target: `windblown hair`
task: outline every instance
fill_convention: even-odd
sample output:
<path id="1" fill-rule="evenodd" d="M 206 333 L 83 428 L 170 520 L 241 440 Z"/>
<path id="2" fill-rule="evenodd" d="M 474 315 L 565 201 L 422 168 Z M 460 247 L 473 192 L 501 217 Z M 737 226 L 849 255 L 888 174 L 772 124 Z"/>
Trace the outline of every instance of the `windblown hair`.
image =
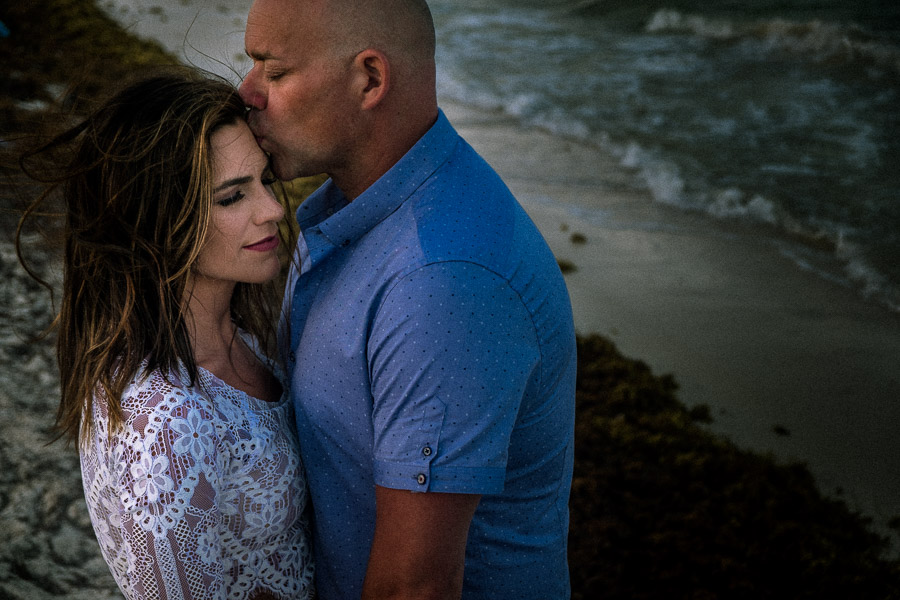
<path id="1" fill-rule="evenodd" d="M 41 203 L 60 193 L 65 212 L 63 286 L 58 325 L 57 357 L 61 380 L 61 399 L 55 422 L 57 435 L 71 441 L 87 438 L 93 426 L 91 417 L 96 394 L 105 397 L 112 431 L 122 423 L 120 397 L 147 359 L 145 374 L 157 369 L 167 374 L 183 364 L 195 384 L 197 372 L 185 318 L 185 297 L 192 265 L 196 260 L 210 223 L 213 177 L 210 137 L 218 128 L 244 120 L 245 106 L 231 84 L 184 69 L 153 75 L 127 85 L 75 126 L 20 159 L 23 172 L 48 186 L 26 212 L 17 232 L 17 248 L 24 263 L 20 241 L 23 224 Z M 237 283 L 231 302 L 232 319 L 241 327 L 265 341 L 271 342 L 274 287 Z M 67 160 L 56 170 L 47 171 L 46 159 L 67 154 Z"/>

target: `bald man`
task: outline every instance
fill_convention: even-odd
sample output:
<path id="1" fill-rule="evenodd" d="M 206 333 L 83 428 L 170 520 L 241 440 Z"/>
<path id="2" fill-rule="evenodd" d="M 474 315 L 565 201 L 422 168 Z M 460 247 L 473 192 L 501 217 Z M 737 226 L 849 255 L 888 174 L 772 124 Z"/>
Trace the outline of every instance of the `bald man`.
<path id="1" fill-rule="evenodd" d="M 555 599 L 569 597 L 566 545 L 573 450 L 575 348 L 571 306 L 562 277 L 547 244 L 498 176 L 455 131 L 438 107 L 435 93 L 434 28 L 428 7 L 422 0 L 256 0 L 249 13 L 245 41 L 253 66 L 241 86 L 251 128 L 281 180 L 325 172 L 331 178 L 296 211 L 301 233 L 285 295 L 285 314 L 280 335 L 312 501 L 318 593 L 324 600 L 359 598 Z"/>

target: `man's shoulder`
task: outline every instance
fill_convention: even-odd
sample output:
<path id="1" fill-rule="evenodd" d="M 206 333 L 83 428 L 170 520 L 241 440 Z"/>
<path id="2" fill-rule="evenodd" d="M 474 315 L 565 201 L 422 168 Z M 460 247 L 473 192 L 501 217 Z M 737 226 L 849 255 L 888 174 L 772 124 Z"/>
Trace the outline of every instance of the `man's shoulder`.
<path id="1" fill-rule="evenodd" d="M 414 232 L 417 244 L 427 261 L 452 260 L 466 260 L 481 264 L 503 273 L 505 263 L 523 252 L 529 253 L 545 245 L 543 238 L 513 194 L 494 170 L 473 151 L 457 160 L 452 159 L 425 182 L 407 204 L 405 214 L 410 222 L 403 225 Z"/>
<path id="2" fill-rule="evenodd" d="M 462 137 L 457 135 L 453 149 L 448 158 L 432 176 L 433 180 L 444 186 L 452 185 L 452 191 L 461 196 L 481 196 L 486 193 L 506 197 L 514 201 L 514 197 L 496 170 Z"/>

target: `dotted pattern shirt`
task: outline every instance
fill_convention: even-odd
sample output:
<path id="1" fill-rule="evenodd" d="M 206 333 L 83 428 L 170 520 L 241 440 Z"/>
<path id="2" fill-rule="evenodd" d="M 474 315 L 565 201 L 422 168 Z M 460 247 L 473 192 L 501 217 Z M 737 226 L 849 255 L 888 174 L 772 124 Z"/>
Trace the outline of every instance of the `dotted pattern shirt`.
<path id="1" fill-rule="evenodd" d="M 441 112 L 435 125 L 396 165 L 351 204 L 329 180 L 298 208 L 297 217 L 302 233 L 295 262 L 302 266 L 289 277 L 281 344 L 290 373 L 300 444 L 312 496 L 318 591 L 323 599 L 359 598 L 374 529 L 374 485 L 415 491 L 483 494 L 469 531 L 463 598 L 553 599 L 569 597 L 566 543 L 573 452 L 575 347 L 571 307 L 562 276 L 544 239 L 497 175 L 456 132 Z"/>

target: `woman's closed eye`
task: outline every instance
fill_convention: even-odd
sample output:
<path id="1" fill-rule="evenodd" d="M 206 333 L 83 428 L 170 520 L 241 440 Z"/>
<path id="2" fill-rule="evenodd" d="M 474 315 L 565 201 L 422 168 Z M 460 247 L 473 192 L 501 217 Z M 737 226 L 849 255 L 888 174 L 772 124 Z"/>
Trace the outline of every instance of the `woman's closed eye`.
<path id="1" fill-rule="evenodd" d="M 245 195 L 242 191 L 238 190 L 235 193 L 227 197 L 217 200 L 216 204 L 223 207 L 226 207 L 235 203 L 239 201 L 245 197 Z"/>

